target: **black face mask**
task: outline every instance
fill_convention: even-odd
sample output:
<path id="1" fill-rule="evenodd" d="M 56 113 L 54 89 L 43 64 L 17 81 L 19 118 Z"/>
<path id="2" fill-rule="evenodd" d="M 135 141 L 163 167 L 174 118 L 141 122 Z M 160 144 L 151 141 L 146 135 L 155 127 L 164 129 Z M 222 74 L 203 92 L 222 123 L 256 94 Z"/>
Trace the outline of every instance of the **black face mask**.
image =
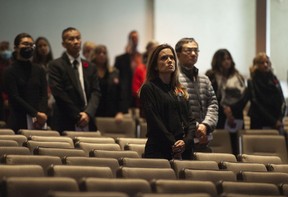
<path id="1" fill-rule="evenodd" d="M 28 59 L 32 57 L 33 55 L 33 51 L 35 50 L 31 47 L 22 47 L 24 48 L 20 48 L 20 54 L 23 58 Z"/>

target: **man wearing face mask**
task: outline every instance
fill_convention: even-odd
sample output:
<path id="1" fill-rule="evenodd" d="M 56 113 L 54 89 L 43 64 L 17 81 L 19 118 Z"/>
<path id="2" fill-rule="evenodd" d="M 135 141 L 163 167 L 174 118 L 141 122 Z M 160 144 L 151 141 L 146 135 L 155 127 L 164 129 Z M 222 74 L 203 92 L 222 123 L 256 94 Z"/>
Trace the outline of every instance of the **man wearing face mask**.
<path id="1" fill-rule="evenodd" d="M 16 36 L 14 43 L 14 49 L 13 56 L 15 60 L 4 72 L 3 79 L 4 77 L 4 91 L 7 93 L 9 101 L 9 110 L 8 127 L 12 129 L 16 132 L 20 129 L 45 129 L 46 122 L 47 118 L 47 84 L 46 75 L 44 69 L 40 66 L 36 64 L 31 63 L 31 58 L 33 54 L 34 48 L 34 43 L 33 39 L 29 34 L 25 33 L 21 33 Z"/>

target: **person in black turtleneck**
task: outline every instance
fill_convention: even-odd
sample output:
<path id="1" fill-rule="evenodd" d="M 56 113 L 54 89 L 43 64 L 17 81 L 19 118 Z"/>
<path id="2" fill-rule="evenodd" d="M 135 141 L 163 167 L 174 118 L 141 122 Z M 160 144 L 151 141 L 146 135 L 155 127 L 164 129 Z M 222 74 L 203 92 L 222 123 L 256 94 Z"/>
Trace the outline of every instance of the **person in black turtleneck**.
<path id="1" fill-rule="evenodd" d="M 150 58 L 148 61 L 148 66 L 146 78 L 146 81 L 140 90 L 140 97 L 147 123 L 147 135 L 148 139 L 145 148 L 144 158 L 150 158 L 179 159 L 191 159 L 193 146 L 193 140 L 196 127 L 196 122 L 189 107 L 188 94 L 186 90 L 181 85 L 178 78 L 179 72 L 175 53 L 172 47 L 166 44 L 161 44 L 152 53 Z"/>
<path id="2" fill-rule="evenodd" d="M 47 85 L 46 74 L 43 68 L 39 65 L 30 62 L 33 55 L 34 47 L 34 43 L 33 39 L 29 34 L 25 33 L 21 33 L 16 36 L 14 43 L 14 50 L 13 55 L 14 59 L 13 63 L 4 71 L 3 79 L 4 77 L 4 89 L 8 96 L 9 106 L 9 110 L 8 127 L 12 129 L 16 132 L 20 129 L 44 129 L 47 119 Z"/>
<path id="3" fill-rule="evenodd" d="M 251 118 L 250 129 L 265 129 L 270 128 L 279 130 L 283 129 L 283 118 L 285 115 L 286 105 L 280 83 L 276 76 L 273 74 L 269 57 L 263 52 L 257 54 L 253 61 L 253 65 L 250 70 L 251 72 L 251 79 L 248 80 L 248 87 L 251 104 L 248 114 Z"/>

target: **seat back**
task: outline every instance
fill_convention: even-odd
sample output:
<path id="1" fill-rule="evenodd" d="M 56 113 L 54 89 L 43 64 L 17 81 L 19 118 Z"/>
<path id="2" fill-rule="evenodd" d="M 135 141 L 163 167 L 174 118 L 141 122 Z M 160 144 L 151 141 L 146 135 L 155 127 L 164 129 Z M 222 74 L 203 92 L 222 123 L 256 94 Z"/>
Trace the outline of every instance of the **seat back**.
<path id="1" fill-rule="evenodd" d="M 31 155 L 31 154 L 28 148 L 26 147 L 15 147 L 9 146 L 7 147 L 1 147 L 0 150 L 0 157 L 3 157 L 5 155 Z"/>
<path id="2" fill-rule="evenodd" d="M 42 177 L 44 176 L 44 172 L 42 167 L 39 165 L 35 165 L 29 164 L 31 165 L 0 165 L 0 180 L 1 180 L 5 177 Z"/>
<path id="3" fill-rule="evenodd" d="M 108 167 L 111 169 L 113 176 L 114 177 L 116 177 L 116 172 L 119 167 L 119 164 L 117 159 L 113 158 L 105 158 L 87 157 L 66 157 L 63 159 L 63 163 L 67 165 L 87 166 L 91 166 Z"/>
<path id="4" fill-rule="evenodd" d="M 32 136 L 28 137 L 28 140 L 38 141 L 45 142 L 65 142 L 70 144 L 72 148 L 73 146 L 74 148 L 74 144 L 73 140 L 69 137 L 65 136 Z"/>
<path id="5" fill-rule="evenodd" d="M 265 165 L 273 163 L 274 164 L 282 164 L 282 159 L 281 161 L 280 157 L 276 156 L 258 155 L 244 154 L 239 154 L 237 157 L 239 161 L 247 163 L 260 163 Z"/>
<path id="6" fill-rule="evenodd" d="M 238 174 L 238 180 L 240 180 L 246 182 L 250 182 L 267 183 L 271 183 L 275 184 L 288 183 L 288 174 L 280 172 L 255 172 L 243 171 Z"/>
<path id="7" fill-rule="evenodd" d="M 90 156 L 93 157 L 111 158 L 119 159 L 123 157 L 132 158 L 140 158 L 137 152 L 135 151 L 113 151 L 99 150 L 95 150 L 92 152 L 90 152 Z"/>
<path id="8" fill-rule="evenodd" d="M 288 161 L 287 152 L 286 141 L 284 136 L 278 135 L 242 135 L 241 138 L 240 148 L 240 153 L 244 154 L 257 155 L 276 156 L 280 157 L 283 163 L 287 163 Z"/>
<path id="9" fill-rule="evenodd" d="M 84 180 L 83 180 L 81 184 L 80 185 L 80 189 L 83 191 L 95 191 L 100 192 L 98 191 L 108 192 L 106 191 L 113 192 L 123 192 L 127 194 L 129 196 L 134 196 L 139 193 L 150 193 L 151 191 L 150 185 L 148 181 L 141 179 L 122 179 L 114 178 L 110 179 L 106 178 L 88 178 Z"/>
<path id="10" fill-rule="evenodd" d="M 31 152 L 33 153 L 34 149 L 38 147 L 55 148 L 65 148 L 70 149 L 68 148 L 73 149 L 74 147 L 74 145 L 66 142 L 59 142 L 55 141 L 57 142 L 47 141 L 36 141 L 30 140 L 26 142 L 25 141 L 24 146 L 28 147 Z"/>
<path id="11" fill-rule="evenodd" d="M 263 196 L 270 195 L 280 195 L 280 192 L 278 188 L 275 184 L 267 183 L 253 183 L 253 184 L 245 182 L 240 182 L 222 181 L 217 184 L 218 193 L 220 194 L 227 193 L 245 194 L 254 195 L 259 195 Z"/>
<path id="12" fill-rule="evenodd" d="M 79 189 L 77 183 L 74 179 L 70 178 L 58 177 L 20 177 L 14 178 L 16 177 L 11 177 L 6 179 L 5 178 L 3 185 L 4 185 L 3 194 L 4 196 L 9 197 L 30 197 L 32 196 L 43 197 L 47 195 L 49 191 L 69 191 L 74 192 L 79 191 Z"/>
<path id="13" fill-rule="evenodd" d="M 124 167 L 130 167 L 147 168 L 171 168 L 169 161 L 165 159 L 149 158 L 120 158 L 119 160 L 119 164 Z"/>
<path id="14" fill-rule="evenodd" d="M 138 153 L 139 157 L 142 157 L 144 153 L 145 149 L 145 144 L 134 144 L 128 143 L 130 144 L 126 144 L 124 148 L 124 150 L 136 151 Z"/>
<path id="15" fill-rule="evenodd" d="M 224 170 L 228 170 L 234 172 L 236 174 L 240 172 L 241 171 L 246 171 L 263 172 L 267 172 L 266 166 L 264 164 L 260 163 L 251 163 L 233 162 L 228 162 L 224 161 L 219 163 L 219 167 Z"/>
<path id="16" fill-rule="evenodd" d="M 73 139 L 75 137 L 98 137 L 102 136 L 100 131 L 63 131 L 62 135 L 65 136 L 71 137 Z"/>
<path id="17" fill-rule="evenodd" d="M 75 144 L 75 147 L 81 149 L 85 151 L 87 155 L 89 155 L 91 151 L 96 150 L 100 150 L 115 151 L 119 151 L 121 150 L 119 145 L 115 143 L 112 144 L 108 143 L 91 143 L 79 142 Z"/>
<path id="18" fill-rule="evenodd" d="M 31 136 L 35 136 L 33 135 L 38 136 L 60 136 L 60 133 L 58 131 L 52 130 L 36 130 L 24 129 L 20 129 L 17 133 L 21 135 L 23 135 L 27 137 L 27 138 Z"/>
<path id="19" fill-rule="evenodd" d="M 179 174 L 182 169 L 190 169 L 207 170 L 219 170 L 218 163 L 214 161 L 208 161 L 184 160 L 170 160 L 171 166 L 174 170 L 178 178 L 179 176 Z"/>
<path id="20" fill-rule="evenodd" d="M 116 122 L 114 117 L 96 117 L 96 121 L 97 127 L 103 136 L 106 136 L 115 138 L 119 136 L 126 137 L 136 137 L 136 124 L 133 118 L 125 118 L 120 122 Z"/>
<path id="21" fill-rule="evenodd" d="M 56 156 L 38 155 L 6 155 L 2 158 L 2 162 L 6 164 L 13 165 L 40 165 L 43 169 L 45 173 L 46 173 L 49 166 L 52 165 L 61 165 L 62 163 L 61 158 Z"/>
<path id="22" fill-rule="evenodd" d="M 213 153 L 230 153 L 231 155 L 232 151 L 231 140 L 229 131 L 222 129 L 216 129 L 213 133 L 213 140 L 209 142 L 209 145 L 208 145 L 212 150 Z"/>
<path id="23" fill-rule="evenodd" d="M 27 141 L 27 137 L 23 135 L 0 135 L 0 140 L 13 140 L 17 142 L 20 147 L 21 145 L 22 147 L 23 143 Z"/>
<path id="24" fill-rule="evenodd" d="M 93 143 L 99 143 L 103 144 L 104 143 L 113 144 L 115 143 L 115 139 L 111 137 L 104 137 L 98 136 L 100 137 L 74 137 L 74 143 L 76 144 L 78 142 Z"/>
<path id="25" fill-rule="evenodd" d="M 59 177 L 68 177 L 73 178 L 78 182 L 83 178 L 91 177 L 100 178 L 113 178 L 113 175 L 111 170 L 109 167 L 105 167 L 85 166 L 81 166 L 63 165 L 56 165 L 50 167 L 47 172 L 48 176 Z"/>
<path id="26" fill-rule="evenodd" d="M 266 166 L 269 172 L 270 171 L 275 172 L 279 172 L 288 173 L 288 164 L 269 164 L 271 163 L 267 164 Z"/>
<path id="27" fill-rule="evenodd" d="M 170 180 L 176 179 L 176 176 L 174 170 L 170 168 L 144 168 L 126 167 L 120 167 L 117 172 L 117 177 L 122 178 L 137 178 L 144 179 L 148 181 L 150 181 L 153 179 L 172 179 Z"/>
<path id="28" fill-rule="evenodd" d="M 1 129 L 0 130 L 0 135 L 15 135 L 15 133 L 12 129 L 8 129 L 7 127 L 7 129 L 3 128 Z"/>
<path id="29" fill-rule="evenodd" d="M 16 142 L 18 141 L 12 140 L 0 140 L 0 147 L 5 146 L 3 147 L 7 146 L 5 147 L 10 146 L 18 146 L 20 145 Z"/>
<path id="30" fill-rule="evenodd" d="M 237 161 L 237 160 L 235 156 L 235 155 L 227 153 L 209 153 L 195 152 L 194 154 L 194 158 L 195 160 L 206 161 L 214 161 L 218 163 L 222 161 L 238 162 Z"/>
<path id="31" fill-rule="evenodd" d="M 143 138 L 127 137 L 117 137 L 115 141 L 119 144 L 122 150 L 125 150 L 125 146 L 129 144 L 144 144 L 145 146 L 147 139 L 148 138 Z"/>
<path id="32" fill-rule="evenodd" d="M 48 196 L 46 197 L 129 197 L 126 193 L 120 192 L 69 192 L 56 191 L 52 192 L 49 192 Z"/>
<path id="33" fill-rule="evenodd" d="M 184 169 L 180 171 L 179 176 L 180 179 L 192 180 L 207 181 L 211 181 L 217 183 L 215 182 L 222 181 L 237 181 L 237 179 L 236 174 L 235 174 L 231 171 L 210 170 L 198 170 Z"/>
<path id="34" fill-rule="evenodd" d="M 44 155 L 57 156 L 61 158 L 63 158 L 69 156 L 80 156 L 84 157 L 88 156 L 83 150 L 77 149 L 59 148 L 52 148 L 38 147 L 34 149 L 34 154 L 37 155 Z"/>
<path id="35" fill-rule="evenodd" d="M 169 193 L 173 194 L 190 193 L 188 194 L 199 193 L 207 193 L 214 197 L 215 196 L 217 196 L 217 192 L 216 187 L 213 183 L 214 182 L 206 181 L 205 181 L 185 180 L 153 180 L 151 183 L 151 187 L 153 192 L 158 193 L 165 194 Z"/>

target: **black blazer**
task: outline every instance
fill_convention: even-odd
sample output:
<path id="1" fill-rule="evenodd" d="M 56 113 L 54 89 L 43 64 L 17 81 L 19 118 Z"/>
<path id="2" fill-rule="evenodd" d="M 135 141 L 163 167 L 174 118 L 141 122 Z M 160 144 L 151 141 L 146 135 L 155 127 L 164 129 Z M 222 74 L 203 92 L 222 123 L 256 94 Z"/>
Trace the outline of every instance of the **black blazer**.
<path id="1" fill-rule="evenodd" d="M 120 82 L 121 98 L 120 111 L 125 112 L 123 113 L 128 113 L 128 109 L 133 106 L 132 87 L 132 76 L 133 78 L 131 67 L 131 57 L 129 53 L 125 53 L 116 57 L 114 66 L 119 70 L 119 78 Z"/>
<path id="2" fill-rule="evenodd" d="M 56 107 L 54 116 L 55 118 L 55 129 L 61 132 L 65 130 L 75 130 L 75 124 L 79 121 L 79 112 L 85 112 L 90 116 L 89 130 L 96 130 L 95 120 L 94 116 L 99 103 L 100 97 L 101 96 L 97 74 L 96 66 L 82 59 L 83 73 L 84 82 L 87 101 L 87 105 L 86 107 L 81 95 L 80 90 L 77 85 L 76 78 L 72 66 L 66 53 L 63 53 L 62 57 L 50 62 L 48 67 L 49 71 L 49 84 L 56 102 Z"/>
<path id="3" fill-rule="evenodd" d="M 16 132 L 20 129 L 27 129 L 27 114 L 32 117 L 36 116 L 37 112 L 43 112 L 47 114 L 48 103 L 47 90 L 47 83 L 45 70 L 39 65 L 32 63 L 29 61 L 16 61 L 6 69 L 4 73 L 4 89 L 8 95 L 9 103 L 9 111 L 8 126 Z"/>

